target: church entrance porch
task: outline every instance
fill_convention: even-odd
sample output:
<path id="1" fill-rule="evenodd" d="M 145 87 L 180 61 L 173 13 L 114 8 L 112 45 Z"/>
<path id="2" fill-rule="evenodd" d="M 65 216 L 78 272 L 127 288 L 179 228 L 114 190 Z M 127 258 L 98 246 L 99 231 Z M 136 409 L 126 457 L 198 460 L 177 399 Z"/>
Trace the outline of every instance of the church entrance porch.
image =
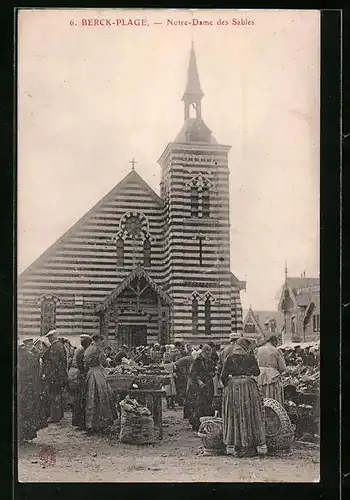
<path id="1" fill-rule="evenodd" d="M 95 309 L 95 313 L 100 317 L 100 333 L 104 336 L 106 344 L 112 344 L 119 348 L 123 344 L 134 347 L 157 341 L 162 344 L 170 343 L 170 327 L 171 299 L 154 280 L 142 266 L 137 266 Z"/>
<path id="2" fill-rule="evenodd" d="M 118 347 L 125 345 L 129 347 L 136 347 L 148 344 L 147 343 L 147 324 L 140 325 L 126 324 L 118 324 L 118 339 L 115 341 L 119 344 Z"/>

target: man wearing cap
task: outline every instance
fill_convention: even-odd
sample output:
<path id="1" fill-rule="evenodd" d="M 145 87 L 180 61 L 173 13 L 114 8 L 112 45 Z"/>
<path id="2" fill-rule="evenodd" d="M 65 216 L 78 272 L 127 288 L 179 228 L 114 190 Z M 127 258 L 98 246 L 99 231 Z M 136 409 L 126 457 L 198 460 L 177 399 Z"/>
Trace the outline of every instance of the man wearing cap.
<path id="1" fill-rule="evenodd" d="M 72 422 L 72 426 L 76 427 L 81 430 L 85 430 L 85 383 L 87 370 L 84 365 L 84 354 L 86 350 L 90 345 L 92 341 L 91 337 L 86 334 L 81 334 L 80 339 L 81 345 L 76 350 L 74 354 L 70 373 L 73 373 L 74 369 L 76 372 L 76 386 L 73 392 Z"/>
<path id="2" fill-rule="evenodd" d="M 45 335 L 48 339 L 51 345 L 42 357 L 42 378 L 45 382 L 49 400 L 50 412 L 49 423 L 57 423 L 64 417 L 63 406 L 63 392 L 68 382 L 67 360 L 67 356 L 65 348 L 58 338 L 56 330 L 52 330 Z"/>

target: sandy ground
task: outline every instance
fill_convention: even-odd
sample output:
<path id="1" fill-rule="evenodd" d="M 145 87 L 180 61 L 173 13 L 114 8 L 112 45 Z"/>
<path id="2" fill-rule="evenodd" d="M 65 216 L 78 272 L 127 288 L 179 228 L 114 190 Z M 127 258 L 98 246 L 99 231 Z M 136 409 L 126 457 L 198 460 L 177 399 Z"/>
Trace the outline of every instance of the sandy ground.
<path id="1" fill-rule="evenodd" d="M 51 424 L 48 428 L 41 430 L 35 440 L 19 446 L 18 453 L 18 478 L 20 482 L 210 482 L 316 482 L 319 477 L 319 452 L 317 448 L 295 443 L 290 451 L 273 456 L 238 459 L 228 456 L 204 456 L 201 441 L 191 430 L 186 422 L 182 420 L 182 409 L 164 411 L 164 440 L 154 445 L 140 446 L 121 444 L 113 437 L 86 436 L 84 432 L 75 430 L 70 424 L 70 414 L 66 412 L 65 419 L 58 424 Z"/>

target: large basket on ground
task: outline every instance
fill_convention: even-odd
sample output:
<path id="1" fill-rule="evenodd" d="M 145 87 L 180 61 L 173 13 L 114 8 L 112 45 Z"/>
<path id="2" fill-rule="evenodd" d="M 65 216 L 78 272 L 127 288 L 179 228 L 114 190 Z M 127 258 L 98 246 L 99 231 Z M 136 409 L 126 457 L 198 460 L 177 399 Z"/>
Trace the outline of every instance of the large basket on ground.
<path id="1" fill-rule="evenodd" d="M 265 424 L 266 440 L 267 447 L 272 450 L 281 450 L 289 448 L 294 439 L 294 428 L 286 411 L 280 404 L 278 401 L 270 398 L 264 398 L 263 403 L 264 401 Z"/>
<path id="2" fill-rule="evenodd" d="M 225 446 L 223 442 L 223 419 L 218 417 L 207 417 L 201 417 L 200 420 L 201 424 L 197 435 L 201 438 L 206 454 L 213 454 L 217 455 L 225 453 Z"/>

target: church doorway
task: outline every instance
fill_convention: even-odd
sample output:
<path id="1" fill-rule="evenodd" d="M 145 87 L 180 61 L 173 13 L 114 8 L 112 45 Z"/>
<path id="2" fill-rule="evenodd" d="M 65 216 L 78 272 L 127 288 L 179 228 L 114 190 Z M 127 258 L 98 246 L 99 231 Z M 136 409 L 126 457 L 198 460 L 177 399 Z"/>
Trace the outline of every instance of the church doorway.
<path id="1" fill-rule="evenodd" d="M 119 346 L 124 345 L 131 347 L 143 346 L 147 344 L 147 324 L 118 324 L 118 342 Z"/>

